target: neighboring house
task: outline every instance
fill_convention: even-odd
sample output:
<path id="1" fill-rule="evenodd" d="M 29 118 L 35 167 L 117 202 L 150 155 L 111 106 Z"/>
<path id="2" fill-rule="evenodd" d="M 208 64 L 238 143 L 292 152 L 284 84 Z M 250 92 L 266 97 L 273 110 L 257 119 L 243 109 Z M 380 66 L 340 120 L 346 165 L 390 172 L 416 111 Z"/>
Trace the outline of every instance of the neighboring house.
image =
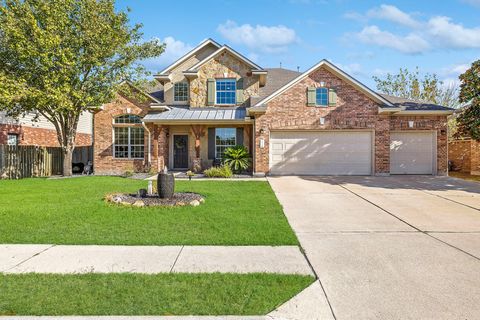
<path id="1" fill-rule="evenodd" d="M 59 147 L 56 131 L 54 125 L 45 118 L 41 116 L 36 118 L 34 113 L 27 114 L 17 120 L 7 116 L 4 112 L 0 112 L 0 144 L 17 145 L 30 145 L 50 147 Z M 80 117 L 78 125 L 76 141 L 76 146 L 92 146 L 92 133 L 93 127 L 92 123 L 93 117 L 90 112 L 84 112 Z"/>
<path id="2" fill-rule="evenodd" d="M 278 68 L 264 69 L 229 47 L 208 39 L 154 77 L 160 85 L 149 92 L 144 92 L 142 102 L 120 95 L 113 102 L 103 105 L 94 118 L 94 167 L 97 174 L 120 174 L 126 171 L 162 170 L 166 165 L 169 169 L 207 168 L 221 159 L 225 149 L 234 145 L 245 145 L 253 156 L 253 173 L 261 174 L 383 175 L 394 174 L 436 174 L 443 175 L 447 173 L 447 116 L 453 113 L 451 109 L 428 103 L 397 98 L 376 93 L 325 59 L 303 73 Z"/>

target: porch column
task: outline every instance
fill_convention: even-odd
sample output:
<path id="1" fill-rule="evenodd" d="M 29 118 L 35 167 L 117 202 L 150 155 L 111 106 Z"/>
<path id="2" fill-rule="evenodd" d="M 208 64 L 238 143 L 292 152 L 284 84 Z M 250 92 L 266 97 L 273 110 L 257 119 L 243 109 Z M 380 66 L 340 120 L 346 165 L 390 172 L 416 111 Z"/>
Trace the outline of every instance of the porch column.
<path id="1" fill-rule="evenodd" d="M 152 161 L 152 166 L 156 162 L 156 166 L 157 172 L 162 171 L 168 163 L 168 133 L 169 127 L 162 125 L 155 126 L 155 131 L 153 145 L 153 157 L 156 161 Z"/>
<path id="2" fill-rule="evenodd" d="M 200 172 L 202 169 L 201 164 L 201 160 L 200 155 L 201 157 L 200 147 L 201 149 L 200 139 L 206 134 L 205 129 L 205 127 L 200 125 L 192 125 L 191 128 L 192 134 L 194 135 L 195 139 L 195 156 L 192 162 L 193 162 L 193 168 L 192 168 L 194 172 Z"/>

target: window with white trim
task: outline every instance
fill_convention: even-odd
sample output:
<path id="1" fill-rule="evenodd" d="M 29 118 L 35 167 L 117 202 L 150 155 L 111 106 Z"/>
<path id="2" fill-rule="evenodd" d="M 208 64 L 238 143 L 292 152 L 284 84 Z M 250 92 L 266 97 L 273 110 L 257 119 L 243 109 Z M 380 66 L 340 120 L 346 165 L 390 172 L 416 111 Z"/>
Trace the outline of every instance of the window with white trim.
<path id="1" fill-rule="evenodd" d="M 144 128 L 140 126 L 141 122 L 141 117 L 134 115 L 121 115 L 123 116 L 116 117 L 114 123 L 122 126 L 114 126 L 114 158 L 137 159 L 144 159 Z"/>
<path id="2" fill-rule="evenodd" d="M 328 97 L 329 93 L 328 88 L 321 87 L 316 89 L 316 105 L 319 106 L 328 106 Z"/>
<path id="3" fill-rule="evenodd" d="M 236 105 L 236 79 L 230 79 L 226 78 L 224 79 L 216 79 L 216 105 Z"/>
<path id="4" fill-rule="evenodd" d="M 177 102 L 184 102 L 188 101 L 188 83 L 184 82 L 179 82 L 174 84 L 174 101 Z"/>
<path id="5" fill-rule="evenodd" d="M 17 146 L 19 142 L 19 138 L 18 134 L 13 134 L 9 133 L 8 135 L 7 133 L 7 144 L 13 146 Z"/>
<path id="6" fill-rule="evenodd" d="M 236 145 L 236 128 L 216 128 L 215 131 L 215 158 L 218 159 L 222 159 L 225 151 L 228 148 Z"/>

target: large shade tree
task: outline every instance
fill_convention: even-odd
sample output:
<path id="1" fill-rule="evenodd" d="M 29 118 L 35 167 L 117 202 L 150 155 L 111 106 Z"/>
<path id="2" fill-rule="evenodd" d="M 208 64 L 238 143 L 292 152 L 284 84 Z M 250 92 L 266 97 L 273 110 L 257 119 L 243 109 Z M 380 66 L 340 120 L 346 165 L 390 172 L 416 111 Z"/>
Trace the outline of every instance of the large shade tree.
<path id="1" fill-rule="evenodd" d="M 43 116 L 55 126 L 58 140 L 64 155 L 63 175 L 72 175 L 71 163 L 78 123 L 81 113 L 110 101 L 113 97 L 121 80 L 137 78 L 147 71 L 139 64 L 141 60 L 158 56 L 164 51 L 164 45 L 157 40 L 142 41 L 141 24 L 131 25 L 126 11 L 115 11 L 115 0 L 0 0 L 0 110 L 6 111 L 9 116 L 18 117 L 26 113 L 33 113 Z"/>
<path id="2" fill-rule="evenodd" d="M 473 62 L 470 68 L 463 74 L 459 77 L 461 82 L 459 99 L 461 103 L 466 104 L 456 119 L 457 125 L 457 131 L 456 135 L 463 137 L 467 136 L 480 141 L 480 60 Z"/>

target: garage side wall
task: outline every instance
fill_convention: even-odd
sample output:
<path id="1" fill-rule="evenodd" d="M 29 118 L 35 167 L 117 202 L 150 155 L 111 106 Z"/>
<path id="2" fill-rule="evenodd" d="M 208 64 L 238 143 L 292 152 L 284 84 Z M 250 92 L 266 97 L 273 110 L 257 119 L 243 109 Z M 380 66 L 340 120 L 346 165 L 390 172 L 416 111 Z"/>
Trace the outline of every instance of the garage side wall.
<path id="1" fill-rule="evenodd" d="M 378 115 L 378 104 L 346 82 L 324 68 L 320 68 L 313 72 L 307 77 L 268 103 L 266 113 L 256 118 L 255 131 L 255 156 L 256 164 L 255 171 L 268 173 L 269 169 L 269 144 L 270 130 L 296 130 L 300 129 L 313 130 L 364 130 L 375 131 L 374 144 L 375 155 L 374 160 L 375 174 L 389 174 L 389 133 L 390 121 L 389 116 Z M 335 88 L 337 93 L 337 103 L 335 107 L 323 107 L 307 106 L 307 87 L 320 87 L 320 82 L 325 82 L 326 87 Z M 260 148 L 260 139 L 265 139 L 264 148 Z M 325 118 L 324 126 L 320 124 L 321 116 Z M 263 134 L 259 133 L 263 128 Z"/>
<path id="2" fill-rule="evenodd" d="M 322 67 L 313 72 L 307 77 L 270 101 L 267 105 L 266 113 L 255 118 L 255 172 L 269 173 L 270 132 L 277 130 L 365 130 L 374 131 L 374 175 L 390 175 L 390 130 L 435 130 L 437 134 L 437 173 L 443 175 L 447 173 L 447 121 L 446 116 L 402 116 L 378 115 L 379 105 L 374 101 L 344 80 Z M 337 89 L 337 103 L 335 107 L 323 107 L 307 106 L 307 87 L 320 87 L 320 82 L 324 82 L 326 87 Z M 415 125 L 412 129 L 408 127 L 408 120 L 414 120 Z M 321 116 L 325 118 L 325 123 L 321 126 L 320 121 Z M 265 147 L 260 148 L 260 142 L 263 138 Z"/>

